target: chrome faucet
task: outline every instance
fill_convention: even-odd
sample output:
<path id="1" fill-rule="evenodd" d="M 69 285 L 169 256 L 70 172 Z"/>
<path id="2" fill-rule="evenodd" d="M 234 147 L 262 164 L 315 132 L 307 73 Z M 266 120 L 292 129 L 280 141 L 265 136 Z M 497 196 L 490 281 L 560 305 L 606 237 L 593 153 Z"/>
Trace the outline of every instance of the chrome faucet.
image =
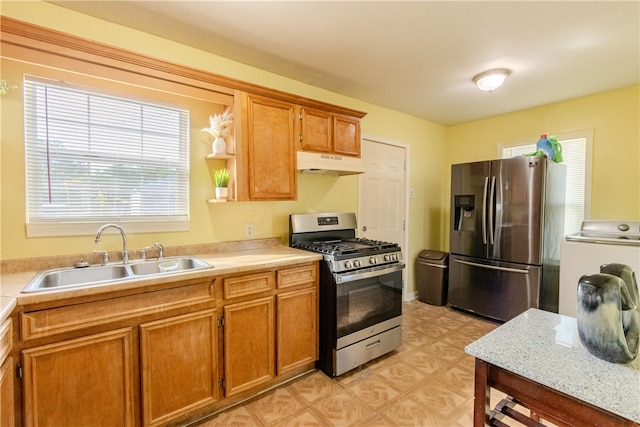
<path id="1" fill-rule="evenodd" d="M 126 235 L 123 229 L 117 224 L 110 223 L 102 226 L 98 229 L 95 238 L 95 242 L 96 244 L 100 243 L 100 238 L 103 231 L 108 228 L 115 228 L 120 234 L 122 238 L 123 244 L 122 258 L 122 262 L 126 264 L 129 263 L 129 255 L 127 247 L 127 242 Z"/>
<path id="2" fill-rule="evenodd" d="M 156 243 L 152 246 L 148 246 L 141 249 L 141 254 L 142 260 L 147 260 L 147 254 L 148 250 L 153 249 L 157 249 L 158 253 L 158 259 L 160 260 L 164 258 L 164 249 L 163 245 L 159 243 Z"/>

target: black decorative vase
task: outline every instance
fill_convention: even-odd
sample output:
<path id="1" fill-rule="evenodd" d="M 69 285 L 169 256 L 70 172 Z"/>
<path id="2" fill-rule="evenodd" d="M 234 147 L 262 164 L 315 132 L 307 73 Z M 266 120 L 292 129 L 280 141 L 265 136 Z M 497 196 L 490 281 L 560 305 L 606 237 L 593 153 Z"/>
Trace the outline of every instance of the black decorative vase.
<path id="1" fill-rule="evenodd" d="M 579 280 L 577 294 L 577 323 L 580 340 L 590 353 L 601 359 L 616 363 L 627 363 L 632 361 L 637 357 L 640 343 L 640 299 L 635 274 L 631 267 L 623 264 L 608 264 L 600 266 L 600 274 L 583 275 Z"/>

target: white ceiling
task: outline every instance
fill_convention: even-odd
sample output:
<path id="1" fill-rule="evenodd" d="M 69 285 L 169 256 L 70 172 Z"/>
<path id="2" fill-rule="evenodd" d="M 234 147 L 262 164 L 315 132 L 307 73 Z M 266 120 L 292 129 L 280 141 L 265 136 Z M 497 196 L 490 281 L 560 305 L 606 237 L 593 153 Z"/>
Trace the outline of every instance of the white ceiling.
<path id="1" fill-rule="evenodd" d="M 176 41 L 315 86 L 446 125 L 452 125 L 640 83 L 640 0 L 628 1 L 294 1 L 52 1 L 64 7 Z M 492 93 L 480 92 L 471 81 L 475 74 L 491 68 L 510 68 L 512 73 L 503 86 Z"/>

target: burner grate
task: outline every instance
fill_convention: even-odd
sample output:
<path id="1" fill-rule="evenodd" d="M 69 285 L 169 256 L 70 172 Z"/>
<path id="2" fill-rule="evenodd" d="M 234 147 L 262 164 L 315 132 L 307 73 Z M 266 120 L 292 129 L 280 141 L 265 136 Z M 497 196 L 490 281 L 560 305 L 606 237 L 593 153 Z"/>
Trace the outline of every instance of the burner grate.
<path id="1" fill-rule="evenodd" d="M 366 252 L 368 253 L 396 248 L 399 246 L 394 243 L 385 242 L 361 238 L 350 238 L 342 240 L 331 240 L 313 241 L 315 240 L 297 242 L 292 246 L 300 249 L 304 249 L 335 256 L 342 256 L 357 255 Z"/>

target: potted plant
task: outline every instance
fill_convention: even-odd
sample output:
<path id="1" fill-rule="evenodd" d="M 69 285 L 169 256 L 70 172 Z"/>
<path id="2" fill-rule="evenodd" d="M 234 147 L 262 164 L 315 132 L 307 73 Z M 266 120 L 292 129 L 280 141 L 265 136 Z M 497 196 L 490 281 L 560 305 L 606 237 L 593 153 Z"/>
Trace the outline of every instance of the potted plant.
<path id="1" fill-rule="evenodd" d="M 213 154 L 226 154 L 226 145 L 225 138 L 230 134 L 230 127 L 233 123 L 233 114 L 228 107 L 222 114 L 210 115 L 210 126 L 207 128 L 203 128 L 202 131 L 209 133 L 215 138 L 212 145 Z"/>
<path id="2" fill-rule="evenodd" d="M 228 198 L 228 186 L 230 174 L 229 170 L 225 168 L 225 169 L 214 170 L 212 173 L 216 188 L 216 201 L 226 201 Z"/>

